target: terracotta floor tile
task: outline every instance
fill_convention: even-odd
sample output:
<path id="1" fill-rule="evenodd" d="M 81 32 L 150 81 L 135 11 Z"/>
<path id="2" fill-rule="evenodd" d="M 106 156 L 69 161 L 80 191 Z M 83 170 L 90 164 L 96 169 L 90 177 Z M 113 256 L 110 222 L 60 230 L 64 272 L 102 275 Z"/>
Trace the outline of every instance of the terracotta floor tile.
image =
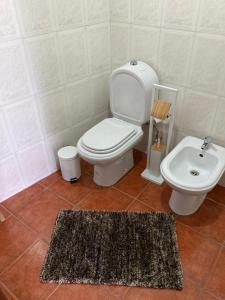
<path id="1" fill-rule="evenodd" d="M 6 289 L 4 285 L 0 282 L 0 299 L 3 300 L 16 300 L 15 296 L 9 291 Z"/>
<path id="2" fill-rule="evenodd" d="M 36 240 L 37 236 L 25 226 L 18 221 L 14 216 L 10 216 L 6 221 L 0 224 L 0 273 L 6 267 L 10 264 L 19 256 Z"/>
<path id="3" fill-rule="evenodd" d="M 203 291 L 201 295 L 200 300 L 218 300 L 218 298 L 207 292 Z"/>
<path id="4" fill-rule="evenodd" d="M 213 294 L 224 299 L 225 299 L 225 248 L 223 248 L 222 252 L 221 252 L 215 267 L 213 271 L 210 275 L 207 283 L 206 288 L 208 290 Z"/>
<path id="5" fill-rule="evenodd" d="M 184 284 L 184 288 L 182 291 L 165 289 L 157 289 L 141 288 L 135 287 L 129 288 L 129 289 L 124 298 L 124 300 L 199 300 L 199 290 L 197 286 L 191 281 L 188 279 L 186 279 Z"/>
<path id="6" fill-rule="evenodd" d="M 115 187 L 126 193 L 131 195 L 134 197 L 136 197 L 146 186 L 149 182 L 141 177 L 142 169 L 138 167 L 134 167 L 130 172 L 117 183 L 116 182 Z"/>
<path id="7" fill-rule="evenodd" d="M 13 212 L 16 212 L 27 204 L 33 196 L 43 191 L 44 189 L 44 187 L 43 187 L 38 184 L 35 184 L 30 187 L 29 187 L 13 196 L 9 198 L 5 201 L 1 203 L 4 206 L 8 209 Z"/>
<path id="8" fill-rule="evenodd" d="M 165 184 L 159 185 L 153 183 L 149 183 L 148 187 L 139 195 L 138 199 L 139 199 L 143 202 L 152 207 L 156 210 L 161 211 L 171 211 L 170 207 L 169 206 L 169 201 L 171 194 L 172 190 L 169 186 Z"/>
<path id="9" fill-rule="evenodd" d="M 142 152 L 138 150 L 134 149 L 133 153 L 134 155 L 134 163 L 135 167 L 139 167 L 143 169 L 143 171 L 146 167 L 147 160 L 147 156 L 146 153 Z"/>
<path id="10" fill-rule="evenodd" d="M 177 223 L 177 232 L 179 248 L 182 261 L 182 266 L 185 274 L 187 275 L 195 281 L 202 285 L 205 281 L 218 254 L 220 247 L 217 243 L 210 239 L 203 237 L 199 234 L 193 231 L 185 225 Z"/>
<path id="11" fill-rule="evenodd" d="M 208 192 L 208 197 L 212 199 L 217 202 L 222 204 L 225 205 L 225 187 L 218 185 L 209 193 Z"/>
<path id="12" fill-rule="evenodd" d="M 83 174 L 79 180 L 75 183 L 71 184 L 70 182 L 67 182 L 62 179 L 57 180 L 50 188 L 51 189 L 56 193 L 62 197 L 66 199 L 72 203 L 75 204 L 81 200 L 85 196 L 92 191 L 99 189 L 101 189 L 101 187 L 97 186 L 93 181 L 93 179 L 91 175 L 87 174 Z"/>
<path id="13" fill-rule="evenodd" d="M 108 293 L 106 286 L 96 285 L 77 284 L 69 285 L 65 285 L 63 284 L 47 299 L 52 300 L 118 300 Z"/>
<path id="14" fill-rule="evenodd" d="M 2 213 L 2 215 L 3 215 L 5 219 L 10 215 L 12 214 L 5 208 L 3 207 L 5 206 L 0 205 L 0 213 Z"/>
<path id="15" fill-rule="evenodd" d="M 75 208 L 95 210 L 93 209 L 100 210 L 125 210 L 128 206 L 133 200 L 133 199 L 117 190 L 110 188 L 110 189 L 94 191 L 86 196 Z"/>
<path id="16" fill-rule="evenodd" d="M 26 206 L 17 213 L 17 216 L 32 228 L 40 234 L 40 236 L 48 240 L 50 239 L 53 226 L 57 215 L 60 209 L 71 209 L 72 205 L 58 197 L 53 193 L 46 189 L 44 192 L 38 195 L 31 200 Z"/>
<path id="17" fill-rule="evenodd" d="M 81 169 L 81 173 L 84 174 L 93 174 L 94 170 L 94 166 L 82 159 L 80 159 Z"/>
<path id="18" fill-rule="evenodd" d="M 13 265 L 5 272 L 2 275 L 1 281 L 15 294 L 18 299 L 25 300 L 29 300 L 44 299 L 58 286 L 54 284 L 44 284 L 40 283 L 39 277 L 42 266 L 46 253 L 48 249 L 48 245 L 43 241 L 39 241 L 30 249 Z"/>
<path id="19" fill-rule="evenodd" d="M 127 292 L 129 288 L 128 286 L 123 286 L 111 285 L 107 285 L 105 286 L 109 293 L 110 294 L 115 297 L 115 298 L 119 300 L 124 298 L 124 296 Z"/>
<path id="20" fill-rule="evenodd" d="M 128 210 L 131 211 L 154 211 L 154 209 L 137 200 L 134 201 L 136 202 L 134 202 L 129 206 Z"/>
<path id="21" fill-rule="evenodd" d="M 62 172 L 58 171 L 54 173 L 45 178 L 38 182 L 40 184 L 46 187 L 48 187 L 54 183 L 59 179 L 61 178 L 61 173 Z"/>
<path id="22" fill-rule="evenodd" d="M 223 206 L 216 203 L 207 199 L 206 199 L 202 206 L 200 208 L 195 214 L 188 216 L 177 216 L 177 220 L 182 222 L 190 226 L 194 229 L 201 233 L 214 239 L 221 243 L 225 241 L 225 209 Z"/>

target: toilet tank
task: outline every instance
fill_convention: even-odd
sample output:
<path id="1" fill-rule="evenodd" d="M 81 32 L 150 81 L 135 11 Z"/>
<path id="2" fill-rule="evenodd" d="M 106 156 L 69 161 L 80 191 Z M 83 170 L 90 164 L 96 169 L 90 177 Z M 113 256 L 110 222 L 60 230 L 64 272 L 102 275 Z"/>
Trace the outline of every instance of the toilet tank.
<path id="1" fill-rule="evenodd" d="M 113 71 L 110 80 L 110 105 L 112 114 L 116 117 L 135 124 L 137 125 L 141 125 L 149 121 L 150 115 L 150 110 L 152 93 L 153 85 L 158 83 L 158 77 L 156 73 L 150 66 L 143 62 L 139 61 L 133 61 Z"/>

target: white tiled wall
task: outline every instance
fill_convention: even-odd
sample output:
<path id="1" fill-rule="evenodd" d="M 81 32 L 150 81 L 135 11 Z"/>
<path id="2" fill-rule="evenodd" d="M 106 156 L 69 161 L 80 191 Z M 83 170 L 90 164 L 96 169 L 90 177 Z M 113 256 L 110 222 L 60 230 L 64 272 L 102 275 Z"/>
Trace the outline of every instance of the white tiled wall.
<path id="1" fill-rule="evenodd" d="M 110 43 L 109 0 L 0 0 L 0 202 L 11 195 L 30 185 L 54 171 L 58 167 L 56 157 L 57 150 L 64 145 L 75 144 L 78 138 L 88 129 L 107 115 L 109 95 L 108 90 L 108 79 L 111 68 Z"/>
<path id="2" fill-rule="evenodd" d="M 184 136 L 190 134 L 201 137 L 211 134 L 217 143 L 225 146 L 225 0 L 44 0 L 0 0 L 0 201 L 6 198 L 54 171 L 57 167 L 56 152 L 59 147 L 69 144 L 75 144 L 78 138 L 88 129 L 107 115 L 109 95 L 108 88 L 108 79 L 111 70 L 133 58 L 144 60 L 155 68 L 162 83 L 177 87 L 181 90 L 178 99 L 176 122 L 177 141 Z"/>
<path id="3" fill-rule="evenodd" d="M 176 128 L 177 136 L 177 141 L 184 136 L 189 134 L 203 138 L 207 135 L 211 135 L 217 143 L 225 146 L 225 20 L 225 0 L 219 0 L 111 0 L 110 4 L 112 69 L 134 58 L 143 60 L 155 68 L 160 78 L 160 82 L 172 86 L 178 87 L 180 91 L 177 106 Z"/>

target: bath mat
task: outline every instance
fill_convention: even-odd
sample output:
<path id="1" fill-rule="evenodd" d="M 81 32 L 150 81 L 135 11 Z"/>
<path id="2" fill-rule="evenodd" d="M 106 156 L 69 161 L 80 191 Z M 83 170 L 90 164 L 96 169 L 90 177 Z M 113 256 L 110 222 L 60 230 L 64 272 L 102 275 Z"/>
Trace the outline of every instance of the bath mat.
<path id="1" fill-rule="evenodd" d="M 179 253 L 177 245 L 175 222 L 174 217 L 170 214 L 158 212 L 150 212 L 146 213 L 130 212 L 76 211 L 68 210 L 63 210 L 58 214 L 48 253 L 45 259 L 44 265 L 40 276 L 43 283 L 78 283 L 120 285 L 137 286 L 157 288 L 165 288 L 182 289 L 183 283 L 183 279 Z"/>

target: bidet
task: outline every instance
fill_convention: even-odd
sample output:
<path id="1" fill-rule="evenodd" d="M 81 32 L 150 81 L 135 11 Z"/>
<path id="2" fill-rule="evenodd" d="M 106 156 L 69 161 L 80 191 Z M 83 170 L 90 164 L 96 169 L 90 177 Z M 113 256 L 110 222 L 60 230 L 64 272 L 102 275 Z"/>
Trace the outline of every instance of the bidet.
<path id="1" fill-rule="evenodd" d="M 208 192 L 213 189 L 220 179 L 225 170 L 225 148 L 212 143 L 208 143 L 206 148 L 202 149 L 203 144 L 202 140 L 194 137 L 188 136 L 181 141 L 169 154 L 163 161 L 160 168 L 162 176 L 165 180 L 173 189 L 169 204 L 172 210 L 179 215 L 190 215 L 197 211 L 203 202 Z"/>

